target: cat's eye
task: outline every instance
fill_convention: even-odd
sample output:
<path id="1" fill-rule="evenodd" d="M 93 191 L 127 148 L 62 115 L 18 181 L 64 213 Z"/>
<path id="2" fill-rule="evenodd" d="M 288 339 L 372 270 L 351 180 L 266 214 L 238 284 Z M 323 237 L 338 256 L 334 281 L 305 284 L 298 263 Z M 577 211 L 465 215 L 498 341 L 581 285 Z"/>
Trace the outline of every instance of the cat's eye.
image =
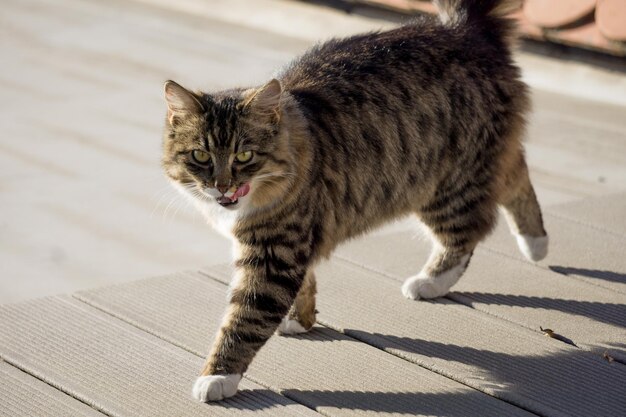
<path id="1" fill-rule="evenodd" d="M 205 164 L 210 160 L 210 156 L 207 152 L 200 150 L 194 150 L 192 153 L 192 157 L 194 161 L 200 164 Z"/>
<path id="2" fill-rule="evenodd" d="M 248 162 L 252 159 L 253 155 L 253 151 L 244 151 L 246 152 L 241 152 L 237 154 L 236 154 L 235 158 L 237 162 L 244 163 Z"/>

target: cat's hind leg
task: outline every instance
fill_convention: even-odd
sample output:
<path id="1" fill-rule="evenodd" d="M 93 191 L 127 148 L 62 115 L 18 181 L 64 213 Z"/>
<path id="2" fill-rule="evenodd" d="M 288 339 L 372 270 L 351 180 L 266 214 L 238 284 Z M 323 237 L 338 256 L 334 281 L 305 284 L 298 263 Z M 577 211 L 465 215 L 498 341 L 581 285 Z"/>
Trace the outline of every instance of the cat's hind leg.
<path id="1" fill-rule="evenodd" d="M 476 246 L 490 231 L 495 223 L 496 215 L 495 202 L 490 193 L 489 188 L 482 184 L 464 183 L 461 181 L 451 189 L 443 189 L 438 192 L 432 202 L 418 210 L 418 216 L 430 230 L 433 242 L 433 249 L 427 262 L 420 273 L 407 279 L 402 286 L 402 292 L 408 299 L 427 299 L 439 297 L 446 295 L 451 287 L 459 280 L 467 267 L 473 251 Z"/>
<path id="2" fill-rule="evenodd" d="M 548 237 L 543 225 L 542 214 L 532 185 L 530 181 L 526 164 L 521 152 L 515 164 L 509 168 L 499 202 L 502 208 L 511 232 L 515 236 L 519 249 L 528 260 L 536 262 L 546 257 L 548 249 Z"/>
<path id="3" fill-rule="evenodd" d="M 278 328 L 277 332 L 282 335 L 286 335 L 303 333 L 309 331 L 315 323 L 316 317 L 316 306 L 315 302 L 316 288 L 316 280 L 313 272 L 309 271 L 306 276 L 303 283 L 289 312 L 283 319 Z"/>
<path id="4" fill-rule="evenodd" d="M 446 295 L 451 287 L 458 281 L 468 265 L 472 252 L 471 251 L 456 251 L 444 247 L 436 243 L 434 248 L 428 261 L 420 273 L 405 280 L 402 289 L 404 296 L 410 299 L 427 299 L 439 297 Z"/>

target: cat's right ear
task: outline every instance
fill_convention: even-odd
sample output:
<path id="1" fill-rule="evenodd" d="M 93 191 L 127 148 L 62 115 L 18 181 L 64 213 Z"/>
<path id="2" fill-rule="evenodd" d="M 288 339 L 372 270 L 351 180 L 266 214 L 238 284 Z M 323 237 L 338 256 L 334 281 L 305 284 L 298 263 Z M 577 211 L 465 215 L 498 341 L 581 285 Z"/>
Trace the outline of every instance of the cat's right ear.
<path id="1" fill-rule="evenodd" d="M 190 114 L 197 114 L 203 112 L 203 107 L 196 95 L 172 80 L 167 80 L 164 85 L 164 94 L 168 109 L 167 117 L 171 126 L 173 124 L 176 117 L 183 117 Z"/>

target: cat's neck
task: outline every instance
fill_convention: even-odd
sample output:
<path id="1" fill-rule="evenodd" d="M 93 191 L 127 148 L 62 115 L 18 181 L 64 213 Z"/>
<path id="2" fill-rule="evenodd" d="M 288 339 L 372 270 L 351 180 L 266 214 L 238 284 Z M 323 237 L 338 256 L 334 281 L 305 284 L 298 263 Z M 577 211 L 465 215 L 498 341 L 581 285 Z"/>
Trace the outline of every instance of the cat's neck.
<path id="1" fill-rule="evenodd" d="M 289 93 L 285 91 L 283 99 L 281 121 L 282 125 L 281 129 L 283 133 L 275 139 L 281 141 L 279 145 L 289 160 L 289 167 L 288 171 L 281 181 L 281 186 L 275 195 L 268 196 L 264 201 L 262 196 L 256 200 L 257 204 L 251 204 L 237 219 L 237 223 L 248 226 L 256 222 L 264 222 L 276 216 L 276 213 L 296 203 L 309 182 L 310 170 L 313 159 L 313 150 L 308 125 L 306 119 L 300 110 L 297 103 Z"/>

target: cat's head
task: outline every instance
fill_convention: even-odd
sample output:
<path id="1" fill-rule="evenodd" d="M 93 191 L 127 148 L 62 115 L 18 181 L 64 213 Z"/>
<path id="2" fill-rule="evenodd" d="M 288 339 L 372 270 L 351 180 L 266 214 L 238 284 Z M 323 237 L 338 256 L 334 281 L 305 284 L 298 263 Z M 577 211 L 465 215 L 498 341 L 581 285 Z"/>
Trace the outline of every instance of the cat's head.
<path id="1" fill-rule="evenodd" d="M 178 188 L 200 201 L 233 210 L 252 207 L 258 208 L 270 204 L 286 191 L 293 175 L 293 157 L 290 153 L 283 118 L 282 99 L 283 93 L 280 83 L 275 79 L 258 89 L 235 89 L 212 94 L 194 93 L 171 81 L 165 83 L 164 89 L 167 106 L 167 116 L 163 147 L 163 167 L 166 174 Z"/>

